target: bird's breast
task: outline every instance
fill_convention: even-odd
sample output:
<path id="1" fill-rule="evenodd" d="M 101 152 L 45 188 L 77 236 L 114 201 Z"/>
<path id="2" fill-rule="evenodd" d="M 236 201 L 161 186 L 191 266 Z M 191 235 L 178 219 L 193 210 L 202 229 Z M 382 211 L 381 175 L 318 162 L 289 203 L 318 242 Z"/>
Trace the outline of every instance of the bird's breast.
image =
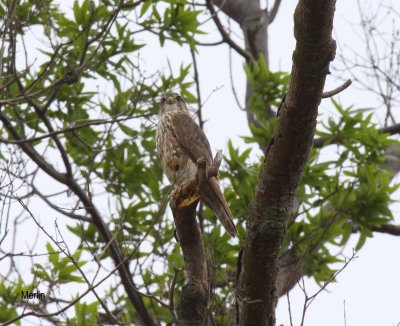
<path id="1" fill-rule="evenodd" d="M 184 181 L 188 179 L 193 179 L 196 177 L 197 167 L 191 159 L 186 149 L 181 145 L 174 132 L 170 114 L 165 114 L 159 119 L 156 135 L 156 145 L 164 171 L 171 184 L 178 186 Z"/>

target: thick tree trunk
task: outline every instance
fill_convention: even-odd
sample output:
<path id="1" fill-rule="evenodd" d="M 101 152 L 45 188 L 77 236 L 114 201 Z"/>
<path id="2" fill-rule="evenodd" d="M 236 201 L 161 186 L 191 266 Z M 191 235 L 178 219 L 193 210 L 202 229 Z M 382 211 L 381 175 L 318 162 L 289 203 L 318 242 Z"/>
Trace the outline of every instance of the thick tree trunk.
<path id="1" fill-rule="evenodd" d="M 332 32 L 335 4 L 335 0 L 300 0 L 295 11 L 295 35 L 297 42 L 293 57 L 293 64 L 289 89 L 286 99 L 280 109 L 275 133 L 266 152 L 266 158 L 249 212 L 246 237 L 244 242 L 237 287 L 240 325 L 275 325 L 275 309 L 277 296 L 276 283 L 278 271 L 278 259 L 280 247 L 285 234 L 287 221 L 290 214 L 296 189 L 313 143 L 317 115 L 326 76 L 329 72 L 329 62 L 334 59 L 336 45 L 331 36 Z"/>

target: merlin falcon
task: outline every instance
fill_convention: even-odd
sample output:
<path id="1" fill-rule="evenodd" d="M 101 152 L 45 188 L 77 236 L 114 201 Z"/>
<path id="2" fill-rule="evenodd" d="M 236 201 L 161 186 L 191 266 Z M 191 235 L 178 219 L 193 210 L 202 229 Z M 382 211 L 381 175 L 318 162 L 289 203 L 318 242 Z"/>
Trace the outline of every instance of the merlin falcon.
<path id="1" fill-rule="evenodd" d="M 182 97 L 178 93 L 169 92 L 162 97 L 159 114 L 159 118 L 156 135 L 156 144 L 157 148 L 165 174 L 173 186 L 177 189 L 185 180 L 195 180 L 197 171 L 197 160 L 205 157 L 207 166 L 212 165 L 212 152 L 207 138 L 200 127 L 191 118 L 187 107 Z M 237 233 L 233 220 L 233 216 L 228 206 L 220 187 L 219 179 L 215 176 L 211 176 L 207 181 L 201 192 L 202 199 L 207 206 L 213 210 L 219 220 L 230 235 L 234 237 Z"/>

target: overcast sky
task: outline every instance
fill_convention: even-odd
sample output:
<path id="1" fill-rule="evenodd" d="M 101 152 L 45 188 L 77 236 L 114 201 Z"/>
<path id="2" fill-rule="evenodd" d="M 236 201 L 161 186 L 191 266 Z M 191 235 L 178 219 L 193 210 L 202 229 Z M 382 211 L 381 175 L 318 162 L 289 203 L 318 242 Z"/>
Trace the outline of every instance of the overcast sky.
<path id="1" fill-rule="evenodd" d="M 378 235 L 369 240 L 356 257 L 340 275 L 336 284 L 332 284 L 316 298 L 307 311 L 305 325 L 317 326 L 356 325 L 370 326 L 383 325 L 400 325 L 400 262 L 398 250 L 400 246 L 400 238 L 384 235 Z M 232 139 L 236 146 L 244 144 L 240 137 L 249 134 L 245 114 L 239 110 L 233 97 L 229 77 L 229 53 L 227 45 L 216 48 L 208 47 L 200 48 L 198 61 L 201 81 L 201 91 L 203 100 L 211 95 L 204 108 L 203 114 L 208 121 L 205 126 L 205 131 L 210 141 L 213 150 L 222 149 L 226 152 L 228 139 Z M 293 33 L 293 14 L 296 0 L 283 0 L 278 15 L 269 32 L 270 66 L 272 70 L 290 71 L 292 54 L 295 44 Z M 152 37 L 141 40 L 149 44 L 142 52 L 143 67 L 150 72 L 159 69 L 166 69 L 168 57 L 172 66 L 176 68 L 183 62 L 192 63 L 187 47 L 168 44 L 164 49 L 160 49 L 158 41 Z M 334 36 L 341 45 L 348 45 L 361 52 L 365 50 L 353 30 L 354 24 L 359 22 L 357 2 L 353 0 L 338 0 L 334 26 Z M 344 105 L 354 104 L 359 107 L 374 106 L 376 102 L 375 96 L 369 96 L 352 87 L 339 96 Z M 245 88 L 245 78 L 243 70 L 243 60 L 233 52 L 233 78 L 239 99 L 243 103 Z M 304 295 L 299 287 L 290 292 L 293 325 L 299 325 L 303 308 Z M 278 324 L 290 325 L 287 299 L 283 298 L 279 300 L 277 316 Z M 54 212 L 38 202 L 32 204 L 43 220 L 54 220 Z M 306 292 L 310 295 L 320 289 L 312 281 L 305 279 Z M 332 76 L 328 76 L 326 90 L 333 89 L 341 83 Z M 347 246 L 344 253 L 349 257 L 358 238 L 354 238 Z M 330 104 L 325 99 L 320 108 L 321 112 L 330 112 Z M 31 233 L 31 226 L 23 229 L 27 236 Z M 214 40 L 218 40 L 219 36 L 213 28 Z M 400 210 L 394 206 L 395 214 Z M 239 32 L 238 27 L 231 26 Z"/>

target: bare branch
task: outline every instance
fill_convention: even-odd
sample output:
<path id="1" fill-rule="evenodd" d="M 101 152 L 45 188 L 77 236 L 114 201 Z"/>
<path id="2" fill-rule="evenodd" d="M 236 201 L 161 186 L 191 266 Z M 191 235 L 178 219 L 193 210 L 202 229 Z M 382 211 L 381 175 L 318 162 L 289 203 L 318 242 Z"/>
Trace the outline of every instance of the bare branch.
<path id="1" fill-rule="evenodd" d="M 269 24 L 271 24 L 274 20 L 276 16 L 280 6 L 281 2 L 281 0 L 275 0 L 273 7 L 269 13 L 268 15 L 269 19 Z"/>
<path id="2" fill-rule="evenodd" d="M 304 325 L 305 318 L 306 312 L 309 307 L 315 299 L 321 292 L 325 290 L 328 285 L 332 283 L 343 270 L 348 266 L 350 262 L 357 258 L 356 254 L 358 253 L 354 250 L 353 253 L 351 257 L 345 261 L 344 265 L 338 270 L 330 276 L 330 277 L 317 292 L 310 296 L 307 294 L 304 286 L 304 282 L 301 287 L 305 296 L 304 304 L 303 306 L 302 319 L 300 325 Z"/>
<path id="3" fill-rule="evenodd" d="M 193 65 L 194 71 L 194 79 L 196 88 L 197 98 L 197 115 L 200 127 L 203 131 L 204 123 L 202 115 L 202 101 L 200 89 L 200 82 L 197 64 L 197 61 L 195 51 L 191 48 L 190 50 L 192 58 Z"/>
<path id="4" fill-rule="evenodd" d="M 261 56 L 264 58 L 267 64 L 269 63 L 268 42 L 268 27 L 270 23 L 268 13 L 260 7 L 260 0 L 213 0 L 213 3 L 217 6 L 227 15 L 239 24 L 243 32 L 245 47 L 245 51 L 249 53 L 252 59 L 256 60 Z M 253 94 L 253 87 L 247 79 L 246 88 L 245 109 L 249 126 L 253 125 L 257 126 L 258 124 L 253 112 L 251 111 L 249 106 L 251 98 Z M 274 118 L 275 114 L 271 108 L 271 105 L 267 105 L 264 109 L 268 119 Z"/>
<path id="5" fill-rule="evenodd" d="M 389 234 L 395 236 L 400 236 L 400 225 L 386 224 L 382 224 L 384 225 L 372 227 L 371 230 L 375 232 Z"/>
<path id="6" fill-rule="evenodd" d="M 245 61 L 249 61 L 253 58 L 252 57 L 248 52 L 243 49 L 233 41 L 225 30 L 211 2 L 211 0 L 206 0 L 207 7 L 210 12 L 215 24 L 217 27 L 221 35 L 224 42 L 225 42 L 239 54 L 247 60 Z"/>
<path id="7" fill-rule="evenodd" d="M 111 124 L 118 122 L 126 121 L 128 120 L 145 117 L 149 117 L 154 114 L 144 114 L 142 115 L 135 115 L 137 116 L 130 115 L 125 117 L 117 118 L 115 117 L 111 119 L 100 119 L 90 120 L 87 122 L 83 122 L 81 123 L 77 121 L 75 125 L 71 126 L 58 130 L 53 131 L 40 136 L 23 139 L 12 140 L 4 139 L 0 139 L 0 143 L 11 144 L 17 144 L 30 143 L 52 137 L 56 135 L 64 134 L 69 132 L 73 132 L 80 129 L 91 126 Z"/>
<path id="8" fill-rule="evenodd" d="M 56 205 L 49 200 L 47 196 L 43 194 L 32 184 L 31 186 L 33 190 L 33 192 L 39 196 L 46 204 L 59 213 L 60 213 L 72 219 L 90 223 L 92 222 L 92 219 L 87 217 L 83 215 L 76 214 L 71 212 L 68 212 L 61 208 Z"/>
<path id="9" fill-rule="evenodd" d="M 352 82 L 351 79 L 348 79 L 347 81 L 338 87 L 333 90 L 322 93 L 322 98 L 327 98 L 332 97 L 338 94 L 343 91 L 350 86 Z"/>
<path id="10" fill-rule="evenodd" d="M 44 171 L 52 177 L 59 182 L 64 183 L 66 182 L 66 175 L 59 172 L 52 166 L 47 162 L 43 158 L 33 147 L 25 143 L 21 143 L 20 146 L 23 151 Z M 2 112 L 0 106 L 0 121 L 3 121 L 4 126 L 13 137 L 13 138 L 17 140 L 21 140 L 22 138 L 13 126 L 11 122 L 6 115 Z"/>

